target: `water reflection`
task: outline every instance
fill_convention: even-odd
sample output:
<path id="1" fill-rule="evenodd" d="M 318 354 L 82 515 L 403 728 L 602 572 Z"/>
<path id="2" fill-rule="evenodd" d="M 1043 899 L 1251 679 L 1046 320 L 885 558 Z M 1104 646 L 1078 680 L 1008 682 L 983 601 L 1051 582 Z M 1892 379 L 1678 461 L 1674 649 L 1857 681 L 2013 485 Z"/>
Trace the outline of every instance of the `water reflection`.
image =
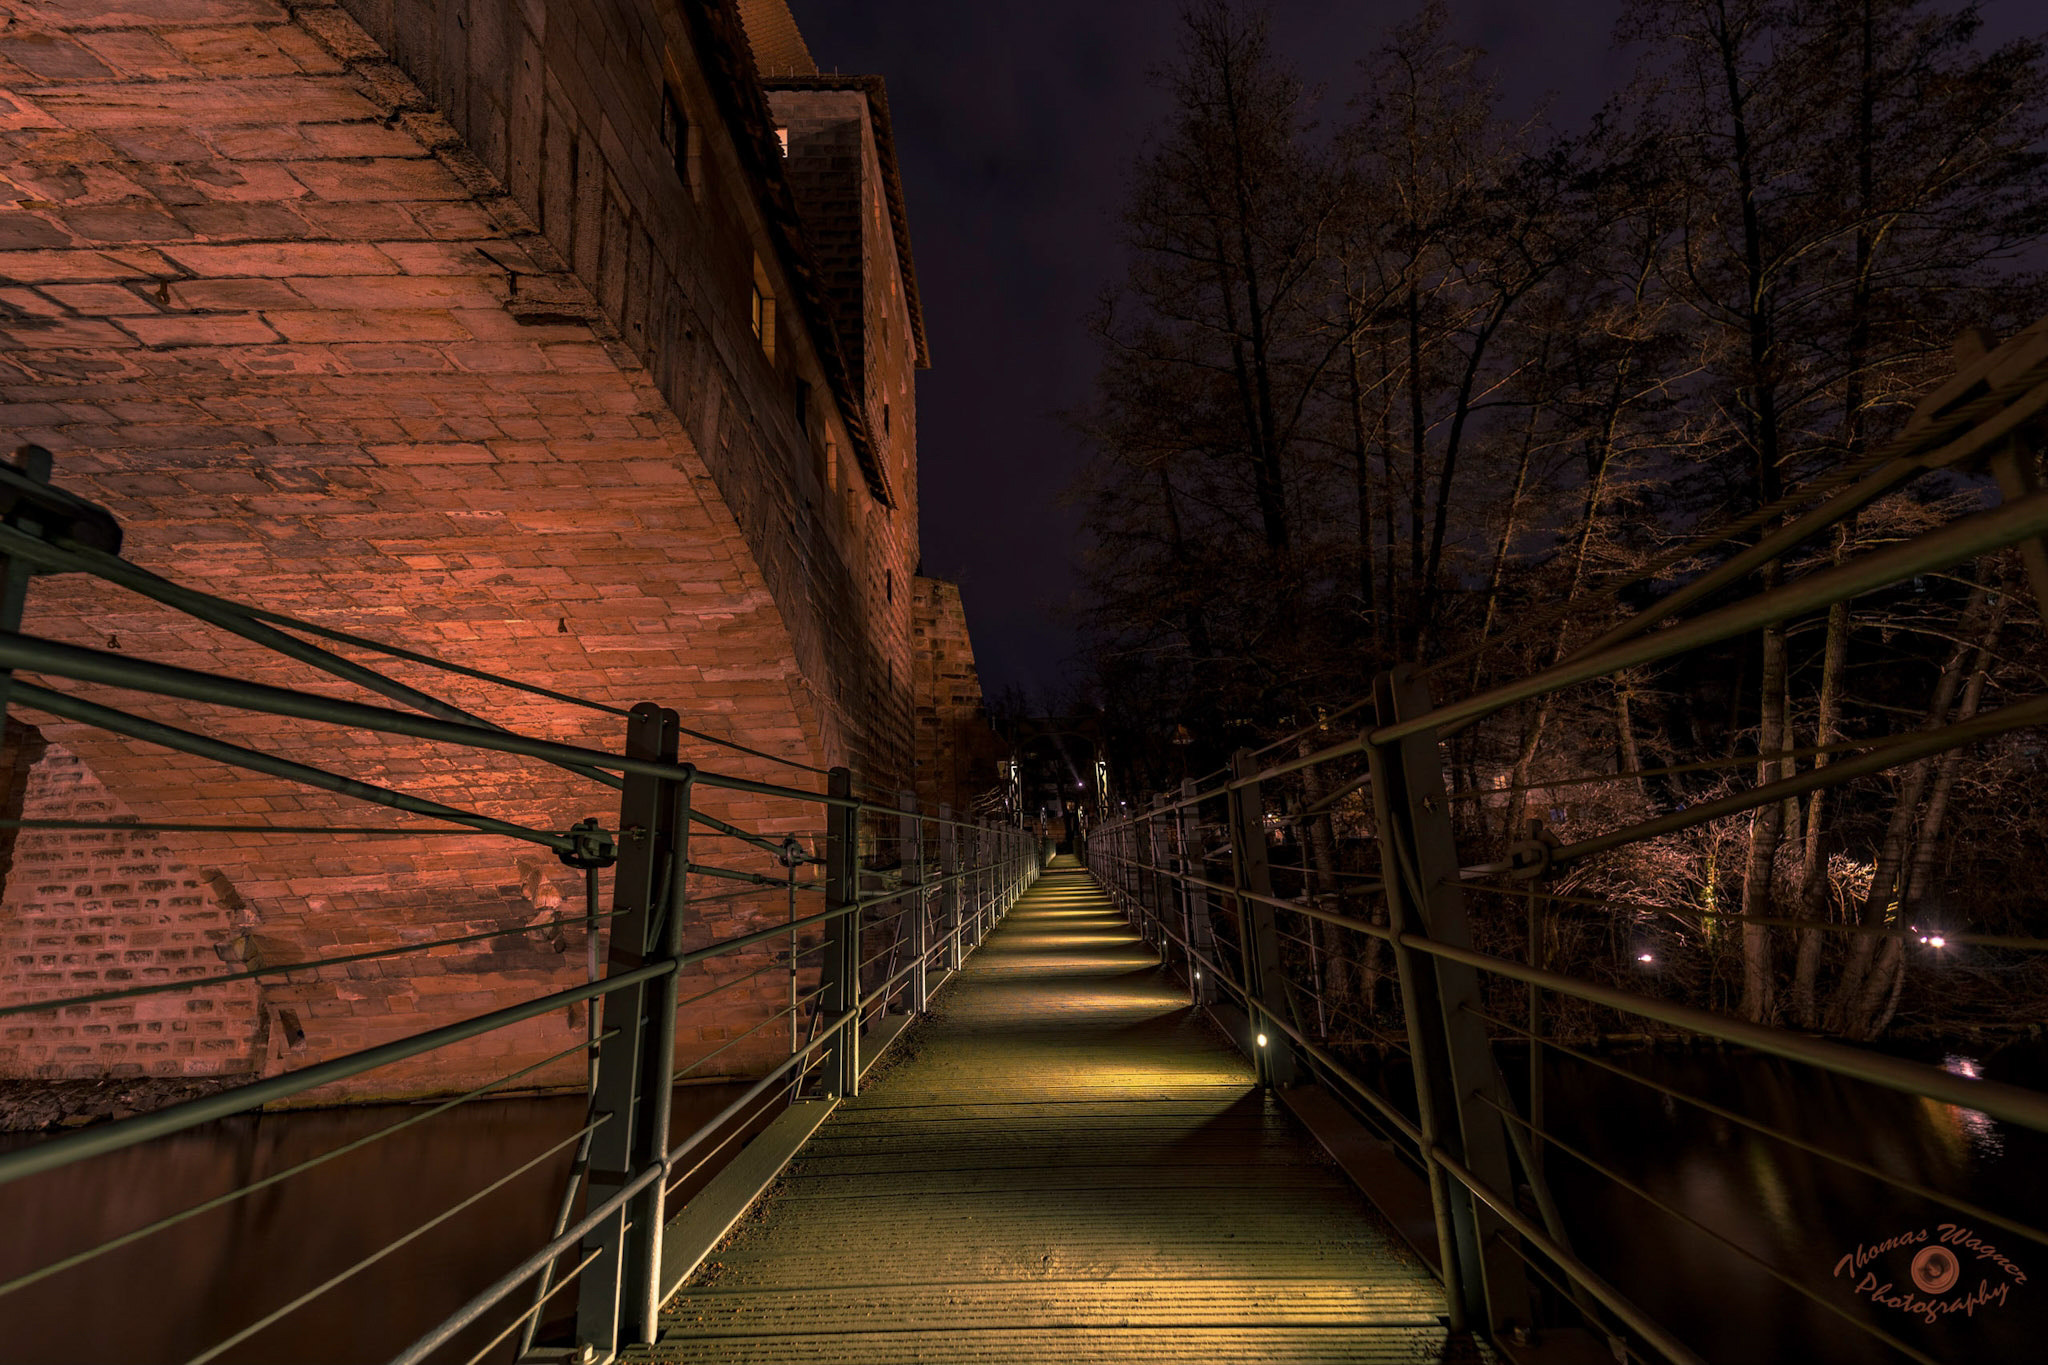
<path id="1" fill-rule="evenodd" d="M 1936 1105 L 1957 1123 L 1961 1132 L 1968 1138 L 1972 1154 L 1983 1157 L 1999 1156 L 2003 1154 L 2003 1136 L 1997 1123 L 1983 1112 L 1954 1106 Z M 1977 1059 L 1950 1054 L 1943 1059 L 1943 1069 L 1957 1075 L 1972 1079 L 1981 1079 L 1981 1067 Z"/>
<path id="2" fill-rule="evenodd" d="M 1553 1053 L 1546 1069 L 1546 1126 L 1564 1143 L 1636 1184 L 1666 1213 L 1552 1146 L 1546 1167 L 1580 1255 L 1711 1361 L 1878 1365 L 1901 1357 L 1855 1324 L 1875 1326 L 1940 1362 L 2041 1360 L 2048 1335 L 2048 1246 L 1981 1224 L 1953 1246 L 1968 1284 L 2002 1275 L 1977 1243 L 2028 1275 L 2000 1301 L 1929 1323 L 1856 1290 L 1862 1273 L 1882 1270 L 1899 1294 L 1909 1291 L 1911 1248 L 1892 1250 L 1838 1275 L 1844 1257 L 1920 1231 L 1938 1245 L 1942 1226 L 1972 1220 L 1650 1089 Z M 25 1365 L 143 1365 L 187 1359 L 559 1141 L 580 1122 L 581 1099 L 476 1103 L 0 1300 L 0 1359 Z M 1868 1166 L 2036 1226 L 2048 1223 L 2048 1139 L 1981 1115 L 1757 1056 L 1621 1057 L 1618 1064 L 1755 1121 L 1831 1148 Z M 0 1188 L 0 1280 L 11 1277 L 367 1134 L 417 1110 L 343 1110 L 237 1119 Z M 223 1357 L 227 1361 L 349 1365 L 387 1357 L 543 1241 L 570 1158 L 567 1151 Z M 678 1130 L 715 1113 L 734 1093 L 720 1086 L 678 1091 Z M 2040 1085 L 2042 1072 L 1952 1054 L 1947 1069 Z M 465 1339 L 458 1361 L 494 1333 L 504 1317 Z"/>
<path id="3" fill-rule="evenodd" d="M 1642 1187 L 1664 1212 L 1557 1150 L 1547 1157 L 1549 1178 L 1583 1256 L 1711 1361 L 1892 1362 L 1902 1355 L 1862 1327 L 1873 1327 L 1937 1360 L 2017 1361 L 2039 1359 L 2048 1313 L 2039 1277 L 2048 1275 L 2048 1247 L 2003 1229 L 1978 1227 L 1979 1239 L 2029 1278 L 2015 1284 L 2001 1264 L 1959 1240 L 1962 1279 L 1946 1296 L 1960 1302 L 1950 1313 L 1913 1307 L 1944 1298 L 1916 1288 L 1915 1251 L 1973 1222 L 1954 1210 L 1567 1058 L 1555 1058 L 1546 1072 L 1550 1124 L 1567 1143 Z M 2041 1179 L 2048 1141 L 1971 1111 L 1927 1101 L 1762 1057 L 1703 1056 L 1622 1058 L 1630 1070 L 1900 1178 L 2037 1227 L 2048 1220 L 2048 1190 Z M 1856 1250 L 1908 1238 L 1866 1264 L 1839 1268 Z M 1993 1302 L 1964 1306 L 1959 1300 L 1983 1278 Z M 1948 1069 L 1974 1076 L 1976 1061 L 1950 1056 Z"/>
<path id="4" fill-rule="evenodd" d="M 0 1299 L 0 1358 L 15 1365 L 140 1365 L 187 1360 L 562 1141 L 580 1125 L 585 1102 L 572 1097 L 472 1103 Z M 370 1107 L 230 1119 L 0 1188 L 0 1281 L 11 1278 L 410 1117 L 414 1108 Z M 288 1361 L 312 1365 L 351 1365 L 388 1358 L 547 1239 L 574 1145 L 219 1358 L 229 1364 Z M 729 1102 L 738 1087 L 702 1086 L 677 1091 L 677 1132 L 695 1125 Z M 522 1301 L 459 1341 L 449 1357 L 463 1360 L 526 1304 Z M 40 1138 L 0 1134 L 10 1148 Z M 573 1310 L 573 1291 L 555 1301 Z"/>

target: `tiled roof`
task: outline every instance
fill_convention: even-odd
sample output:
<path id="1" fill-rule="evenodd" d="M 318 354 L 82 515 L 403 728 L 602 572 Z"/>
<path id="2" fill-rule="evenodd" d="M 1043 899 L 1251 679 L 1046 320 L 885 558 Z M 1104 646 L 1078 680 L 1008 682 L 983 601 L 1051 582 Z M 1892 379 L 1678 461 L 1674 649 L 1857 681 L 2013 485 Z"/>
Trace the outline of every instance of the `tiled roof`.
<path id="1" fill-rule="evenodd" d="M 737 0 L 738 9 L 759 72 L 765 76 L 784 75 L 815 75 L 818 70 L 785 0 Z"/>

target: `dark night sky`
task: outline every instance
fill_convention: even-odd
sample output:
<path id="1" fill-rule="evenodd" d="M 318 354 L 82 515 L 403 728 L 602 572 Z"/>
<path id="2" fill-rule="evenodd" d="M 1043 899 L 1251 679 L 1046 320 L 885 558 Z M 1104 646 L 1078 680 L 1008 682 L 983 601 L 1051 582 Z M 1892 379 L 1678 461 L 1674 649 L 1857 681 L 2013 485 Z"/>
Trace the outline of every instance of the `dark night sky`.
<path id="1" fill-rule="evenodd" d="M 1095 356 L 1080 319 L 1122 268 L 1116 235 L 1129 161 L 1166 105 L 1148 75 L 1176 52 L 1177 0 L 1040 0 L 1028 5 L 975 0 L 789 0 L 814 57 L 822 67 L 886 77 L 934 366 L 919 382 L 922 535 L 925 572 L 961 581 L 985 691 L 1058 688 L 1076 639 L 1061 610 L 1073 593 L 1078 519 L 1060 500 L 1085 455 L 1058 415 L 1086 401 Z M 1626 79 L 1634 59 L 1609 47 L 1620 0 L 1471 0 L 1453 7 L 1453 34 L 1486 50 L 1510 115 L 1528 112 L 1548 96 L 1554 122 L 1573 127 Z M 1276 48 L 1327 96 L 1325 116 L 1342 119 L 1358 61 L 1420 6 L 1410 0 L 1279 0 L 1271 6 Z M 1989 0 L 1986 38 L 1999 41 L 2041 25 L 2025 20 L 2034 0 Z"/>

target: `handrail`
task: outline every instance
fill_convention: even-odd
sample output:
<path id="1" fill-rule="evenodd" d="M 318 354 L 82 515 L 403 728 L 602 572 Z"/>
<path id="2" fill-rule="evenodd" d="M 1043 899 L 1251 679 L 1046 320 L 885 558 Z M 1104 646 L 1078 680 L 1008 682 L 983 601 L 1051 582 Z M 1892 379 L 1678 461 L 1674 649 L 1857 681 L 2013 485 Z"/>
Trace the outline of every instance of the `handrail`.
<path id="1" fill-rule="evenodd" d="M 1945 774 L 1968 746 L 2048 724 L 2048 696 L 2030 695 L 1979 711 L 1976 690 L 1908 733 L 1798 746 L 1766 740 L 1755 754 L 1544 780 L 1534 774 L 1504 790 L 1485 786 L 1486 748 L 1447 751 L 1443 742 L 1509 707 L 1681 657 L 1998 551 L 2020 548 L 2030 585 L 2047 609 L 2048 496 L 2023 475 L 1999 474 L 2006 502 L 1663 626 L 1917 475 L 1966 459 L 2011 462 L 2010 444 L 2048 412 L 2048 331 L 2021 337 L 1990 392 L 1975 397 L 1959 380 L 1908 437 L 1750 520 L 1760 537 L 1572 653 L 1560 645 L 1557 663 L 1451 701 L 1433 702 L 1415 666 L 1384 672 L 1365 700 L 1235 759 L 1226 772 L 1150 798 L 1137 794 L 1088 833 L 1087 861 L 1109 893 L 1202 1003 L 1221 990 L 1245 1009 L 1248 1050 L 1264 1083 L 1311 1075 L 1383 1130 L 1427 1179 L 1450 1317 L 1507 1345 L 1536 1320 L 1579 1320 L 1623 1349 L 1692 1362 L 1699 1356 L 1571 1246 L 1567 1216 L 1549 1195 L 1542 1152 L 1589 1159 L 1545 1120 L 1543 1061 L 1549 1050 L 1580 1055 L 1553 1038 L 1545 1011 L 1569 1003 L 1564 1019 L 1638 1019 L 1669 1035 L 1767 1057 L 2047 1134 L 2048 1093 L 1781 1027 L 1655 992 L 1648 976 L 1545 961 L 1547 924 L 1599 926 L 1605 916 L 1668 916 L 1685 924 L 1827 936 L 1894 955 L 1916 939 L 1925 951 L 2039 952 L 2048 938 L 1855 917 L 1843 924 L 1747 903 L 1736 909 L 1584 894 L 1573 886 L 1618 853 L 1896 769 Z M 1743 1119 L 1746 1125 L 1868 1178 L 1957 1208 L 1958 1216 L 2048 1245 L 2048 1230 L 1791 1134 Z M 1506 850 L 1460 858 L 1460 838 L 1500 838 L 1487 822 L 1514 793 L 1549 792 L 1551 805 L 1584 804 L 1591 829 L 1515 831 Z M 1750 767 L 1764 776 L 1737 791 L 1718 784 L 1673 809 L 1565 790 L 1649 777 Z M 1405 1042 L 1392 1063 L 1414 1081 L 1413 1100 L 1347 1057 L 1375 1052 L 1390 990 Z M 1504 1086 L 1496 1046 L 1506 1040 L 1527 1047 L 1529 1080 L 1520 1098 Z M 1918 1346 L 1829 1301 L 1821 1305 L 1912 1359 L 1930 1359 Z M 1812 1299 L 1818 1292 L 1745 1248 L 1756 1268 Z M 1299 854 L 1288 866 L 1270 857 L 1277 817 Z M 1720 1112 L 1682 1087 L 1636 1077 L 1680 1101 Z M 1647 1188 L 1594 1162 L 1586 1169 L 1646 1198 Z M 1363 791 L 1364 819 L 1338 811 L 1337 801 Z M 1503 1002 L 1526 997 L 1527 1021 L 1509 1020 Z M 1480 767 L 1449 792 L 1445 773 L 1475 763 Z M 1324 968 L 1339 961 L 1344 981 L 1326 982 Z M 1206 847 L 1220 819 L 1227 843 Z"/>
<path id="2" fill-rule="evenodd" d="M 641 759 L 469 725 L 147 661 L 0 630 L 0 669 L 37 673 L 251 711 L 537 759 L 569 767 L 581 766 L 670 780 L 692 772 L 702 786 L 871 814 L 898 815 L 899 809 L 848 796 L 836 796 L 699 769 L 695 764 Z M 968 829 L 980 828 L 968 821 L 920 817 Z"/>
<path id="3" fill-rule="evenodd" d="M 32 1016 L 281 977 L 309 985 L 320 970 L 581 928 L 589 947 L 588 980 L 204 1096 L 0 1152 L 0 1185 L 283 1102 L 575 1006 L 586 1009 L 588 1038 L 517 1066 L 411 1119 L 15 1277 L 0 1294 L 28 1289 L 51 1275 L 502 1089 L 583 1053 L 588 1057 L 588 1117 L 580 1130 L 513 1173 L 577 1144 L 575 1170 L 552 1236 L 401 1358 L 420 1361 L 538 1275 L 539 1297 L 500 1337 L 526 1324 L 530 1335 L 550 1297 L 578 1282 L 577 1337 L 603 1350 L 644 1337 L 665 1287 L 645 1252 L 668 1213 L 665 1175 L 683 1162 L 730 1161 L 734 1137 L 710 1138 L 749 1105 L 778 1104 L 822 1083 L 832 1094 L 859 1078 L 862 1024 L 880 1011 L 924 1011 L 935 974 L 968 958 L 1039 871 L 1039 846 L 1023 828 L 859 797 L 845 769 L 831 770 L 823 792 L 681 762 L 658 735 L 690 734 L 758 759 L 821 770 L 687 728 L 673 712 L 612 707 L 191 590 L 109 555 L 12 525 L 0 527 L 0 558 L 14 577 L 28 569 L 92 573 L 244 638 L 259 649 L 360 685 L 414 709 L 400 710 L 73 645 L 25 632 L 17 615 L 0 619 L 0 701 L 30 710 L 268 777 L 442 822 L 413 828 L 296 822 L 271 826 L 203 820 L 7 821 L 8 828 L 130 829 L 238 835 L 462 834 L 542 846 L 582 872 L 585 907 L 535 922 L 374 945 L 359 950 L 10 1003 L 0 1015 Z M 276 747 L 231 743 L 44 683 L 105 686 L 222 709 L 224 716 L 266 716 L 451 747 L 479 762 L 519 756 L 555 765 L 620 802 L 615 834 L 592 819 L 565 831 L 536 828 L 277 756 Z M 626 753 L 525 736 L 280 632 L 283 627 L 629 719 Z M 681 1135 L 667 1132 L 668 1083 L 724 1059 L 757 1057 L 785 1025 L 788 1050 L 717 1116 Z M 687 1058 L 675 1058 L 677 1018 L 774 971 L 789 975 L 788 1002 Z M 508 1174 L 215 1344 L 199 1357 L 212 1358 L 508 1183 Z M 788 821 L 705 811 L 694 794 L 709 788 L 809 812 L 795 827 L 826 832 L 808 847 Z M 684 943 L 683 923 L 736 898 L 750 898 L 754 917 L 707 943 Z M 893 852 L 903 871 L 890 885 L 862 887 L 861 859 L 867 846 Z M 699 970 L 714 983 L 683 996 L 676 983 Z M 864 937 L 894 937 L 885 953 L 863 957 Z M 573 1225 L 567 1216 L 580 1189 L 590 1207 Z M 690 845 L 691 832 L 717 840 L 718 855 Z M 718 972 L 718 961 L 751 952 L 736 972 Z M 600 905 L 608 870 L 613 905 Z M 555 1262 L 577 1253 L 559 1280 Z"/>

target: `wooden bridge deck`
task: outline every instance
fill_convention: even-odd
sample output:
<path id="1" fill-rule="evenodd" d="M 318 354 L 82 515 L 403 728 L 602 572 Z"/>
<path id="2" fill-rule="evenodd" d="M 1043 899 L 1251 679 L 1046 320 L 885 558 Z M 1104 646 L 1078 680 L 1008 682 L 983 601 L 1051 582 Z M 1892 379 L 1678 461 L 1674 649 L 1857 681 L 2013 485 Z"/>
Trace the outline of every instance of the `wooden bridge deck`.
<path id="1" fill-rule="evenodd" d="M 852 1103 L 841 1106 L 749 1216 L 665 1308 L 660 1342 L 627 1355 L 632 1362 L 857 1365 L 886 1362 L 1411 1362 L 1469 1358 L 1441 1327 L 1442 1292 L 1279 1106 L 1255 1086 L 1248 1066 L 1186 1003 L 1083 868 L 1058 858 Z"/>

